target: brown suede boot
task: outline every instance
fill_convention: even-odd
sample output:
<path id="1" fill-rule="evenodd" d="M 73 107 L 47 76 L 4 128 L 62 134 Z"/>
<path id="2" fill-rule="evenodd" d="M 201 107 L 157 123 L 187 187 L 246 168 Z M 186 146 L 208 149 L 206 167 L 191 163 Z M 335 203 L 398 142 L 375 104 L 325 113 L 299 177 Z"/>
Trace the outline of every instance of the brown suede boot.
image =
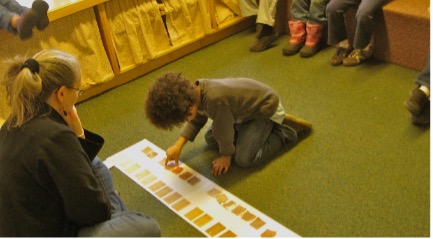
<path id="1" fill-rule="evenodd" d="M 306 31 L 307 33 L 306 42 L 304 46 L 300 51 L 301 58 L 302 57 L 310 57 L 316 54 L 320 48 L 320 43 L 322 35 L 323 25 L 321 24 L 312 24 L 308 22 L 307 21 Z"/>
<path id="2" fill-rule="evenodd" d="M 303 46 L 305 42 L 306 36 L 305 25 L 306 24 L 301 21 L 289 21 L 288 24 L 289 24 L 290 32 L 290 39 L 289 43 L 285 46 L 284 46 L 282 50 L 283 54 L 288 56 L 293 55 L 299 52 L 299 51 Z"/>

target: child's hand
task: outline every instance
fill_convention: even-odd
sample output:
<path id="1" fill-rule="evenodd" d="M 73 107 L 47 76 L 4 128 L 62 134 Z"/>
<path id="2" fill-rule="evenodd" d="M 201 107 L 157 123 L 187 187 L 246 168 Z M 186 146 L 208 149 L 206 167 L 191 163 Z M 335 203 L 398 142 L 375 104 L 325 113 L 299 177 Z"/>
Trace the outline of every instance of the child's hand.
<path id="1" fill-rule="evenodd" d="M 215 175 L 221 175 L 222 173 L 225 174 L 228 170 L 230 166 L 231 162 L 231 156 L 221 156 L 213 161 L 212 164 L 213 167 L 212 172 Z"/>
<path id="2" fill-rule="evenodd" d="M 70 112 L 66 112 L 66 116 L 64 113 L 63 117 L 66 122 L 68 125 L 74 132 L 78 137 L 84 137 L 84 131 L 79 117 L 75 106 L 74 105 L 72 109 Z"/>
<path id="3" fill-rule="evenodd" d="M 181 150 L 181 148 L 179 148 L 176 144 L 170 147 L 166 150 L 166 158 L 165 165 L 167 166 L 169 162 L 173 160 L 175 161 L 175 165 L 178 166 L 179 164 L 178 162 Z"/>

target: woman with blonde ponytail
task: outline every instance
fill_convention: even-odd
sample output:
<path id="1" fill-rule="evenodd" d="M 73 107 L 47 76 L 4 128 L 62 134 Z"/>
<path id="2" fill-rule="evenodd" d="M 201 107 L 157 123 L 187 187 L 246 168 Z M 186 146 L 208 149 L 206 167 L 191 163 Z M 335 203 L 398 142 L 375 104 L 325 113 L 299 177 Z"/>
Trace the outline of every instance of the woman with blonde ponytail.
<path id="1" fill-rule="evenodd" d="M 0 130 L 0 236 L 5 237 L 25 236 L 30 237 L 64 236 L 129 237 L 160 236 L 160 229 L 157 222 L 142 214 L 128 211 L 114 189 L 110 172 L 97 155 L 104 142 L 102 137 L 83 128 L 75 107 L 78 97 L 82 93 L 80 64 L 74 56 L 58 50 L 44 50 L 29 58 L 17 56 L 7 61 L 8 67 L 5 77 L 0 79 L 0 85 L 5 87 L 8 103 L 11 108 L 11 114 Z"/>

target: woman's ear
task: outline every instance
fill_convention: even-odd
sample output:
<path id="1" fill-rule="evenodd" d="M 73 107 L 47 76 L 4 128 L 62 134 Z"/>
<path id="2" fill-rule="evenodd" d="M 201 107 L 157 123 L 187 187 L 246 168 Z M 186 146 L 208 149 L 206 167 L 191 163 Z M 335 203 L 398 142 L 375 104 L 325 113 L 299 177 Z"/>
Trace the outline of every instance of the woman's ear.
<path id="1" fill-rule="evenodd" d="M 61 86 L 55 93 L 56 99 L 62 104 L 64 102 L 64 98 L 66 93 L 67 87 L 63 86 Z"/>

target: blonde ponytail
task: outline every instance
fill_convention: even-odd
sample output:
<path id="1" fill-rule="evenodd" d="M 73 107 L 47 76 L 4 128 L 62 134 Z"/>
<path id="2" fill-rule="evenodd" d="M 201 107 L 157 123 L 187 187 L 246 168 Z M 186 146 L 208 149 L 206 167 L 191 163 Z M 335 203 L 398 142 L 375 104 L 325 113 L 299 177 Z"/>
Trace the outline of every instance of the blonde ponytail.
<path id="1" fill-rule="evenodd" d="M 5 62 L 9 67 L 5 77 L 1 80 L 1 84 L 4 85 L 6 90 L 8 103 L 11 108 L 11 119 L 9 127 L 18 127 L 34 117 L 40 105 L 41 104 L 35 104 L 35 100 L 42 90 L 42 81 L 38 74 L 33 72 L 28 68 L 24 68 L 21 66 L 25 63 L 25 58 L 18 56 Z"/>
<path id="2" fill-rule="evenodd" d="M 6 90 L 8 103 L 11 108 L 11 113 L 8 127 L 19 127 L 26 123 L 37 115 L 40 108 L 50 95 L 62 85 L 72 87 L 75 80 L 81 75 L 80 66 L 76 58 L 66 53 L 56 50 L 45 50 L 38 53 L 31 58 L 26 58 L 21 56 L 17 56 L 6 61 L 8 68 L 4 78 L 0 79 L 0 85 L 4 86 Z"/>

